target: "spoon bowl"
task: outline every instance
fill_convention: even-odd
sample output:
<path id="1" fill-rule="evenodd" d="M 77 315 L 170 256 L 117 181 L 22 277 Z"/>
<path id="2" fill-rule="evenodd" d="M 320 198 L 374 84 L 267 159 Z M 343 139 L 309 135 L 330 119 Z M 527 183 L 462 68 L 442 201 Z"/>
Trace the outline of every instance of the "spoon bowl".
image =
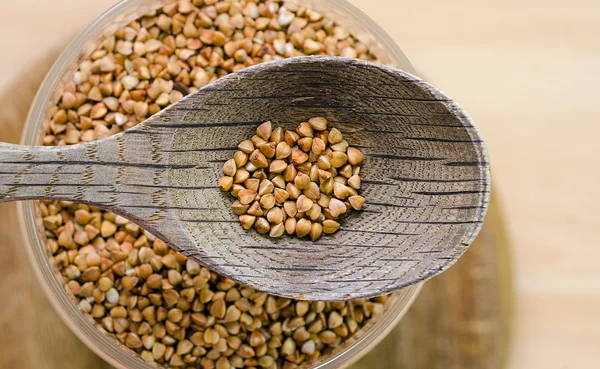
<path id="1" fill-rule="evenodd" d="M 486 150 L 477 128 L 465 112 L 447 96 L 416 77 L 395 69 L 354 59 L 326 57 L 300 57 L 261 64 L 224 77 L 179 101 L 130 130 L 102 140 L 65 147 L 34 147 L 0 144 L 0 201 L 48 198 L 83 202 L 113 211 L 135 222 L 173 246 L 176 250 L 221 274 L 239 282 L 270 293 L 297 299 L 334 300 L 369 297 L 384 294 L 430 278 L 452 265 L 465 251 L 481 228 L 489 200 L 490 174 Z M 322 116 L 342 132 L 348 143 L 364 152 L 361 194 L 367 199 L 364 208 L 343 220 L 339 231 L 316 242 L 289 237 L 274 239 L 243 229 L 230 207 L 234 199 L 216 186 L 223 163 L 232 156 L 239 142 L 252 136 L 260 123 L 268 120 L 287 130 L 313 116 Z"/>

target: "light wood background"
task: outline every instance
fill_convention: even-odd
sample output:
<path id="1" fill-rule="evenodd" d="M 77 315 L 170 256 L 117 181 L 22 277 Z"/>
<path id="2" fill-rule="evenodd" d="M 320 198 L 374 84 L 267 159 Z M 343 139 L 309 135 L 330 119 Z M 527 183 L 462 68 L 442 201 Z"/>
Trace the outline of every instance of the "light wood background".
<path id="1" fill-rule="evenodd" d="M 458 101 L 471 115 L 481 128 L 490 150 L 496 195 L 505 214 L 512 250 L 515 284 L 514 326 L 507 368 L 581 369 L 596 368 L 600 355 L 600 268 L 596 265 L 600 255 L 600 244 L 596 232 L 600 225 L 597 210 L 600 206 L 600 146 L 597 142 L 599 134 L 600 107 L 600 3 L 594 0 L 502 0 L 421 0 L 351 0 L 391 34 L 421 74 Z M 24 0 L 18 1 L 0 0 L 0 91 L 54 46 L 61 44 L 107 8 L 115 0 Z M 11 240 L 2 239 L 0 247 Z"/>

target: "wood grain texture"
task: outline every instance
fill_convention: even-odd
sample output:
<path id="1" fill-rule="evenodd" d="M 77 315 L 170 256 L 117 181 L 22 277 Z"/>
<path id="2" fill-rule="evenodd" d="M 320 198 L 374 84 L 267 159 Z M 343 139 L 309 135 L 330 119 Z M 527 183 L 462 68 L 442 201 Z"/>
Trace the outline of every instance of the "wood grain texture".
<path id="1" fill-rule="evenodd" d="M 489 200 L 490 186 L 489 163 L 483 142 L 472 120 L 450 98 L 422 80 L 399 70 L 359 60 L 327 57 L 302 57 L 262 64 L 225 77 L 178 102 L 132 129 L 100 141 L 65 147 L 31 148 L 0 145 L 0 191 L 6 200 L 45 198 L 70 200 L 92 204 L 125 216 L 174 246 L 179 251 L 231 279 L 277 295 L 310 300 L 336 300 L 375 296 L 402 288 L 427 279 L 447 269 L 463 254 L 481 228 Z M 347 217 L 339 232 L 318 242 L 288 238 L 277 240 L 243 230 L 230 208 L 231 200 L 215 186 L 223 164 L 232 154 L 236 144 L 253 135 L 256 126 L 268 119 L 288 129 L 312 116 L 324 116 L 344 134 L 349 143 L 363 149 L 362 194 L 368 199 L 364 211 Z"/>
<path id="2" fill-rule="evenodd" d="M 507 250 L 499 209 L 493 196 L 488 216 L 477 240 L 453 268 L 428 282 L 407 315 L 388 337 L 362 360 L 349 368 L 354 369 L 459 369 L 501 369 L 506 357 L 504 343 L 508 335 L 508 304 L 510 296 L 508 261 L 505 254 Z M 0 367 L 26 369 L 77 369 L 81 368 L 106 369 L 111 368 L 88 349 L 66 327 L 44 297 L 30 269 L 31 265 L 22 249 L 26 242 L 15 230 L 18 226 L 15 215 L 16 207 L 14 203 L 0 204 L 0 237 L 3 241 L 2 276 L 0 280 L 0 297 L 4 302 L 0 319 Z M 54 54 L 38 62 L 42 67 L 28 73 L 21 78 L 19 93 L 9 93 L 0 97 L 0 105 L 8 108 L 0 110 L 0 140 L 17 143 L 27 110 L 46 70 L 56 58 Z M 469 355 L 468 366 L 463 358 L 464 353 Z M 28 356 L 27 352 L 41 353 Z"/>

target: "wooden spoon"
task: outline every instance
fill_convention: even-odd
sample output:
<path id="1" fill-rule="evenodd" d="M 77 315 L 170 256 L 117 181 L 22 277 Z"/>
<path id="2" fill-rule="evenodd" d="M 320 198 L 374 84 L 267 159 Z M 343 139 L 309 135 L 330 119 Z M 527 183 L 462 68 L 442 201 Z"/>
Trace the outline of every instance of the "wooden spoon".
<path id="1" fill-rule="evenodd" d="M 36 199 L 58 199 L 90 204 L 119 214 L 147 229 L 180 252 L 219 273 L 236 281 L 273 294 L 300 299 L 336 300 L 367 297 L 384 294 L 427 279 L 447 269 L 464 253 L 482 226 L 490 195 L 490 174 L 487 154 L 479 132 L 469 116 L 447 96 L 416 77 L 396 69 L 354 59 L 326 57 L 300 57 L 261 64 L 224 77 L 179 101 L 130 130 L 98 141 L 62 147 L 35 147 L 0 143 L 0 201 Z M 343 133 L 350 144 L 361 149 L 365 156 L 361 172 L 365 207 L 342 221 L 342 227 L 336 234 L 324 236 L 317 242 L 289 237 L 274 239 L 243 229 L 231 209 L 232 197 L 216 187 L 223 163 L 232 156 L 238 143 L 252 136 L 257 126 L 267 120 L 289 129 L 313 116 L 324 116 Z"/>

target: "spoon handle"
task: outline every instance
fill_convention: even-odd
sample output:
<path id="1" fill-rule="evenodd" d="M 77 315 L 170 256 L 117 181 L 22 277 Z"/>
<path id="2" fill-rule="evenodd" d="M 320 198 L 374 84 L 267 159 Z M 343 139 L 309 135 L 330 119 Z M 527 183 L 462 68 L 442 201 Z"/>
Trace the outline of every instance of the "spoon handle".
<path id="1" fill-rule="evenodd" d="M 147 148 L 138 146 L 131 148 L 132 141 L 120 134 L 106 139 L 77 145 L 53 147 L 29 146 L 0 143 L 0 202 L 36 199 L 65 200 L 89 204 L 111 210 L 119 210 L 122 214 L 135 205 L 147 204 L 151 202 L 151 197 L 157 193 L 155 188 L 139 187 L 162 178 L 155 170 L 159 166 L 149 159 L 150 154 Z"/>
<path id="2" fill-rule="evenodd" d="M 80 145 L 56 147 L 47 147 L 29 146 L 0 143 L 0 202 L 33 199 L 75 200 L 84 201 L 93 199 L 98 200 L 98 191 L 104 187 L 107 189 L 114 185 L 114 177 L 106 176 L 100 176 L 99 170 L 90 159 L 87 151 L 93 147 L 92 145 Z"/>
<path id="3" fill-rule="evenodd" d="M 133 129 L 127 134 L 118 134 L 101 140 L 76 145 L 52 147 L 29 146 L 0 143 L 0 202 L 39 199 L 72 201 L 92 205 L 121 215 L 161 237 L 161 229 L 169 229 L 169 240 L 184 246 L 189 245 L 169 214 L 174 208 L 168 195 L 170 171 L 180 168 L 195 167 L 191 165 L 171 165 L 154 145 L 154 135 L 149 139 L 140 138 L 148 135 L 130 134 L 137 131 Z"/>

